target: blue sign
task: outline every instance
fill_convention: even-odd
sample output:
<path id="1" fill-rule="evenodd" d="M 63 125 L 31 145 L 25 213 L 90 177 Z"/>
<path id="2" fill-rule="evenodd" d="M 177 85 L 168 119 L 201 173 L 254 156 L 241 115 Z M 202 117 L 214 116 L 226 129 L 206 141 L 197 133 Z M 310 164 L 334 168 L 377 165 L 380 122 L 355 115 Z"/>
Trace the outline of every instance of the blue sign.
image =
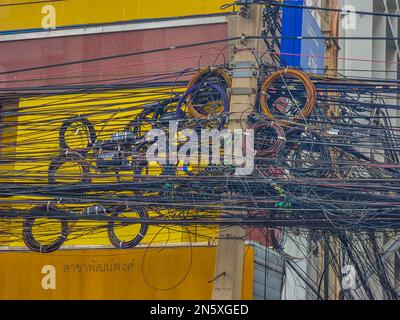
<path id="1" fill-rule="evenodd" d="M 323 74 L 325 67 L 325 42 L 322 38 L 323 34 L 320 28 L 311 13 L 308 9 L 294 8 L 284 7 L 282 11 L 282 29 L 281 52 L 281 58 L 286 63 L 282 63 L 283 66 L 296 67 L 300 67 L 305 71 L 310 73 Z M 293 5 L 304 6 L 304 0 L 285 0 L 284 3 Z M 319 39 L 300 39 L 300 37 L 304 37 L 321 38 Z"/>

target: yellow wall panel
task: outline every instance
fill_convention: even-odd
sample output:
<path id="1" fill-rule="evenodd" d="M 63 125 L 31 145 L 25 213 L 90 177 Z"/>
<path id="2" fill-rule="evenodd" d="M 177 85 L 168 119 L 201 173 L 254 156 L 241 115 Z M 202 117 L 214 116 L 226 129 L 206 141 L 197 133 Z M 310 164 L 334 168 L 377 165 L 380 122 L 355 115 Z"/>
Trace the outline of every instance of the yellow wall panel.
<path id="1" fill-rule="evenodd" d="M 49 162 L 59 154 L 59 130 L 63 121 L 70 117 L 77 116 L 85 116 L 94 124 L 99 140 L 109 139 L 112 133 L 122 132 L 125 126 L 141 111 L 140 107 L 149 101 L 168 98 L 171 88 L 159 88 L 155 94 L 154 89 L 132 90 L 125 90 L 117 92 L 109 92 L 46 96 L 42 97 L 33 97 L 21 99 L 19 103 L 19 116 L 12 121 L 18 123 L 18 127 L 11 130 L 9 135 L 5 138 L 4 143 L 9 143 L 13 148 L 7 148 L 7 158 L 14 157 L 13 165 L 8 164 L 7 171 L 3 168 L 4 175 L 8 177 L 15 176 L 19 182 L 32 183 L 36 182 L 47 183 Z M 150 226 L 148 231 L 141 243 L 150 243 L 205 242 L 218 236 L 218 227 L 194 227 L 189 230 L 190 236 L 185 228 L 175 226 L 165 227 Z M 78 222 L 65 244 L 70 246 L 77 245 L 110 245 L 107 233 L 106 224 L 83 222 Z M 28 210 L 35 206 L 25 204 L 30 201 L 43 199 L 36 197 L 15 197 L 4 199 L 12 208 L 20 210 Z M 17 247 L 25 245 L 21 239 L 22 229 L 22 221 L 15 221 L 12 227 L 7 227 L 11 232 L 9 236 L 12 241 L 8 245 Z M 91 170 L 92 181 L 96 183 L 107 182 L 116 182 L 115 173 L 110 173 L 108 177 Z M 130 230 L 127 226 L 119 235 L 129 235 Z M 88 234 L 82 236 L 82 230 L 87 231 L 89 229 L 93 230 Z M 30 162 L 23 161 L 27 157 L 32 158 Z M 178 92 L 183 89 L 175 88 L 173 92 Z M 73 211 L 77 212 L 76 204 Z M 23 203 L 16 202 L 24 199 Z M 155 215 L 151 211 L 148 215 Z M 126 175 L 133 174 L 127 171 Z M 82 209 L 90 205 L 86 204 Z"/>
<path id="2" fill-rule="evenodd" d="M 171 0 L 167 1 L 163 0 L 115 0 L 111 1 L 107 0 L 69 0 L 64 2 L 52 3 L 56 10 L 56 15 L 57 27 L 89 24 L 108 23 L 133 20 L 152 19 L 200 15 L 221 13 L 220 6 L 226 3 L 226 0 Z M 38 29 L 42 28 L 42 20 L 44 16 L 42 13 L 42 7 L 47 4 L 30 4 L 32 5 L 10 6 L 2 7 L 0 11 L 0 31 L 27 29 Z M 27 0 L 0 0 L 0 4 L 10 3 L 27 2 Z"/>
<path id="3" fill-rule="evenodd" d="M 0 252 L 0 299 L 150 299 L 212 299 L 213 282 L 209 282 L 214 276 L 216 251 L 215 247 L 171 247 L 169 248 L 137 248 L 129 250 L 63 250 L 49 254 L 40 254 L 28 252 Z M 254 255 L 252 247 L 246 247 L 246 253 L 244 266 L 243 289 L 242 297 L 247 300 L 252 300 L 254 264 Z"/>

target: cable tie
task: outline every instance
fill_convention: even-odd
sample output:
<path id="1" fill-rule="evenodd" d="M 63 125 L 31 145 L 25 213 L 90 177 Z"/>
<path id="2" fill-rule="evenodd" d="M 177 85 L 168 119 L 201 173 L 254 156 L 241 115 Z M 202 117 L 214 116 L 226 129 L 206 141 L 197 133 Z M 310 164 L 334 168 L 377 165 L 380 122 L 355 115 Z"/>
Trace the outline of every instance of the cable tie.
<path id="1" fill-rule="evenodd" d="M 143 238 L 144 237 L 139 231 L 138 235 Z"/>
<path id="2" fill-rule="evenodd" d="M 42 248 L 43 246 L 44 245 L 40 244 L 40 251 L 39 249 L 40 253 L 42 253 Z"/>
<path id="3" fill-rule="evenodd" d="M 122 249 L 122 246 L 123 242 L 121 241 L 120 240 L 119 248 Z"/>
<path id="4" fill-rule="evenodd" d="M 47 206 L 47 212 L 49 212 L 49 208 L 51 201 L 48 201 Z"/>

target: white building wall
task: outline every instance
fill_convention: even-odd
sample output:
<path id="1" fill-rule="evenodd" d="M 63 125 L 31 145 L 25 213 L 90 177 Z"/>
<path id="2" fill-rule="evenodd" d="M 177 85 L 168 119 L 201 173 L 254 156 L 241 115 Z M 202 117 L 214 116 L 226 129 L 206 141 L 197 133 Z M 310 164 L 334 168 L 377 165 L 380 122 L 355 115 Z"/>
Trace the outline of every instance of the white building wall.
<path id="1" fill-rule="evenodd" d="M 349 77 L 376 78 L 390 80 L 399 80 L 399 64 L 400 58 L 399 41 L 391 39 L 389 40 L 340 40 L 339 65 L 340 73 Z M 339 35 L 343 37 L 398 37 L 400 28 L 398 18 L 393 17 L 362 15 L 356 15 L 356 21 L 355 28 L 348 28 L 342 25 L 341 26 Z M 346 5 L 352 5 L 358 11 L 400 14 L 400 0 L 341 0 L 341 8 Z M 383 298 L 381 288 L 370 279 L 370 283 L 378 297 Z M 392 98 L 385 98 L 385 103 L 390 104 L 399 104 L 399 100 L 394 97 Z M 393 267 L 396 263 L 399 268 L 399 261 L 395 261 L 395 255 L 392 255 L 387 262 Z M 396 117 L 400 115 L 399 111 L 391 110 L 389 115 Z M 396 118 L 391 124 L 395 126 L 400 126 L 400 121 Z M 382 157 L 378 156 L 377 158 L 382 160 Z M 396 281 L 392 279 L 395 285 Z"/>
<path id="2" fill-rule="evenodd" d="M 350 77 L 392 79 L 399 80 L 400 60 L 399 41 L 389 40 L 346 40 L 340 39 L 339 44 L 340 48 L 338 69 L 339 75 Z M 398 37 L 400 33 L 400 26 L 398 18 L 366 15 L 355 15 L 355 24 L 353 28 L 341 22 L 346 18 L 346 14 L 340 14 L 339 37 Z M 304 259 L 305 255 L 309 252 L 310 246 L 305 237 L 292 235 L 293 239 L 286 242 L 284 251 L 295 257 L 299 258 L 297 265 L 299 271 L 305 272 L 307 277 L 316 280 L 315 265 L 316 261 L 311 254 L 308 259 Z M 351 5 L 358 11 L 391 13 L 400 14 L 400 0 L 339 0 L 339 9 Z M 287 267 L 286 272 L 286 278 L 282 296 L 283 299 L 315 299 L 315 296 L 300 277 Z M 387 262 L 400 268 L 400 255 L 395 259 L 395 255 Z M 307 5 L 321 6 L 321 0 L 306 0 Z M 386 99 L 387 104 L 400 104 L 398 99 Z M 318 14 L 313 14 L 320 25 L 320 18 Z M 393 111 L 392 116 L 400 116 L 400 112 Z M 392 124 L 400 127 L 400 121 L 396 120 Z M 374 289 L 379 291 L 379 287 Z"/>

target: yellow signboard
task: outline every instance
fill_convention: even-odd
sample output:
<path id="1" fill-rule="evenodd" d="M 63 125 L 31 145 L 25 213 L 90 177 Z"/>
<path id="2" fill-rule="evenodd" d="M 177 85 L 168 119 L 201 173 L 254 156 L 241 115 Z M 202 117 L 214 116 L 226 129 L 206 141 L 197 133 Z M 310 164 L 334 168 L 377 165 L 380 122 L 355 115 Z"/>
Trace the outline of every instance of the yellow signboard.
<path id="1" fill-rule="evenodd" d="M 171 0 L 167 1 L 163 0 L 116 0 L 112 1 L 106 0 L 72 0 L 48 3 L 27 4 L 28 0 L 0 0 L 0 4 L 12 4 L 24 2 L 24 5 L 10 6 L 2 6 L 0 12 L 0 31 L 32 29 L 41 29 L 48 25 L 49 15 L 56 15 L 50 19 L 55 20 L 55 26 L 58 27 L 76 25 L 95 24 L 119 22 L 146 19 L 154 19 L 178 17 L 222 13 L 220 6 L 226 3 L 226 0 Z"/>
<path id="2" fill-rule="evenodd" d="M 104 250 L 62 250 L 49 254 L 41 254 L 29 252 L 0 252 L 0 299 L 77 299 L 81 300 L 100 299 L 211 299 L 212 295 L 215 267 L 216 247 L 186 247 L 148 248 L 138 248 L 127 250 L 110 249 Z M 252 299 L 254 260 L 253 247 L 246 247 L 246 252 L 244 265 L 243 294 L 243 299 Z"/>

